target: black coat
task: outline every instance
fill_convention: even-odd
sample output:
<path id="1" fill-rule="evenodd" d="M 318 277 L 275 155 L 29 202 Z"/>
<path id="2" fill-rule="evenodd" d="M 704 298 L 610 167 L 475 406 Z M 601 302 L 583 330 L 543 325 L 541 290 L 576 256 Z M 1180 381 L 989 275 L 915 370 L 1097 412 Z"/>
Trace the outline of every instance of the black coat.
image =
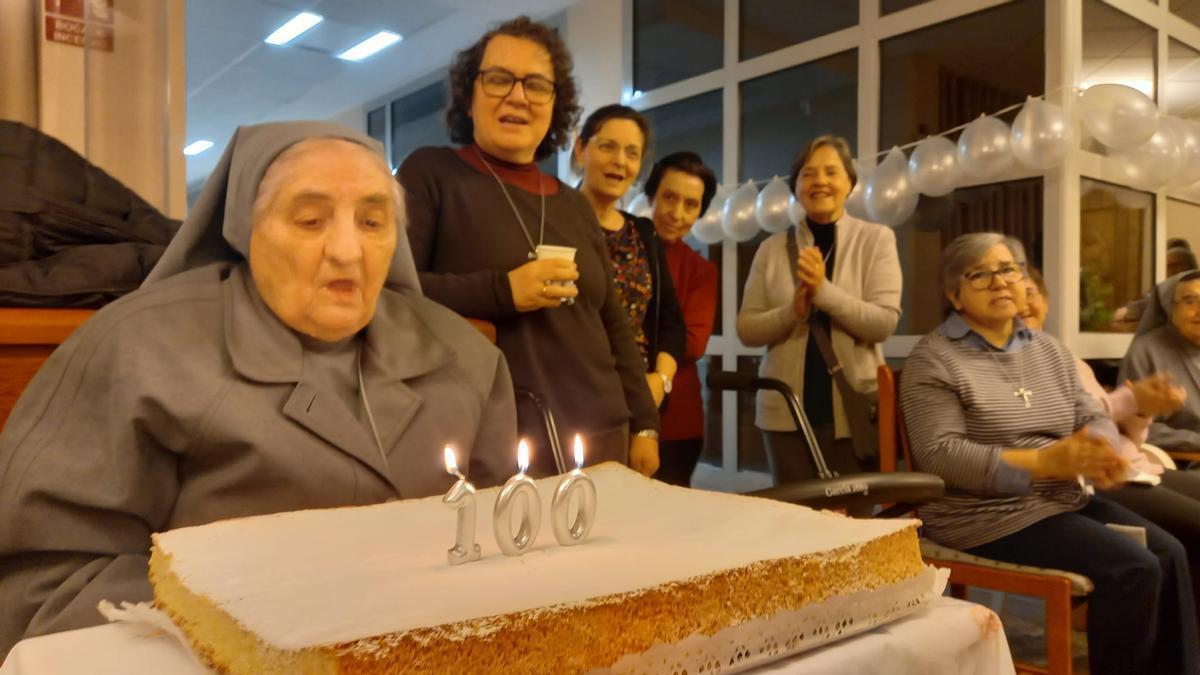
<path id="1" fill-rule="evenodd" d="M 0 120 L 0 306 L 49 307 L 98 307 L 139 287 L 181 224 L 165 216 L 128 188 L 59 141 L 21 123 Z"/>
<path id="2" fill-rule="evenodd" d="M 647 254 L 652 280 L 652 293 L 643 326 L 648 343 L 648 359 L 647 372 L 655 371 L 656 354 L 665 352 L 673 357 L 678 365 L 683 363 L 686 346 L 686 327 L 670 273 L 665 248 L 656 233 L 651 220 L 622 212 L 627 222 L 633 224 Z"/>

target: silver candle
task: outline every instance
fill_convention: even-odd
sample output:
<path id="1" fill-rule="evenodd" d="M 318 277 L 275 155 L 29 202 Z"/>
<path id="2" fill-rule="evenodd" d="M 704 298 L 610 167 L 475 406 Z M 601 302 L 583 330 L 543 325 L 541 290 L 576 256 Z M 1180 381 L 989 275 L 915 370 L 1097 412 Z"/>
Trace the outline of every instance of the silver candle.
<path id="1" fill-rule="evenodd" d="M 493 514 L 493 526 L 495 538 L 500 549 L 506 556 L 521 556 L 531 548 L 536 539 L 541 524 L 541 502 L 534 482 L 524 474 L 529 465 L 529 449 L 526 441 L 520 440 L 518 448 L 518 460 L 519 472 L 505 483 L 496 502 Z M 524 502 L 524 507 L 517 533 L 512 535 L 512 516 L 519 502 Z"/>
<path id="2" fill-rule="evenodd" d="M 580 436 L 576 434 L 573 445 L 576 469 L 567 474 L 556 488 L 552 502 L 552 524 L 554 535 L 561 546 L 570 546 L 582 543 L 588 536 L 594 523 L 597 505 L 597 494 L 593 481 L 581 470 L 583 465 L 583 444 Z M 569 513 L 571 498 L 578 493 L 578 509 L 575 519 L 571 522 Z"/>
<path id="3" fill-rule="evenodd" d="M 457 511 L 457 525 L 455 545 L 448 550 L 447 557 L 449 564 L 456 565 L 477 560 L 481 558 L 481 548 L 475 541 L 476 515 L 476 488 L 458 471 L 455 451 L 447 445 L 444 449 L 444 457 L 447 472 L 459 479 L 443 497 L 443 503 Z"/>

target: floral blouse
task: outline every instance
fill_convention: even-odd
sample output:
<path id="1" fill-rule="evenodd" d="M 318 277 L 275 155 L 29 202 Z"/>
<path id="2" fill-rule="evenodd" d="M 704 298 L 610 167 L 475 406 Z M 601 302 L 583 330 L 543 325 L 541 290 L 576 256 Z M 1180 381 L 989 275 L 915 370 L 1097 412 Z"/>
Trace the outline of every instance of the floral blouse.
<path id="1" fill-rule="evenodd" d="M 645 332 L 644 325 L 649 303 L 652 297 L 652 278 L 649 263 L 644 245 L 632 223 L 627 218 L 625 224 L 620 230 L 614 231 L 602 228 L 604 233 L 613 271 L 614 283 L 618 297 L 628 313 L 634 332 L 635 341 L 644 360 L 648 360 L 648 339 Z"/>

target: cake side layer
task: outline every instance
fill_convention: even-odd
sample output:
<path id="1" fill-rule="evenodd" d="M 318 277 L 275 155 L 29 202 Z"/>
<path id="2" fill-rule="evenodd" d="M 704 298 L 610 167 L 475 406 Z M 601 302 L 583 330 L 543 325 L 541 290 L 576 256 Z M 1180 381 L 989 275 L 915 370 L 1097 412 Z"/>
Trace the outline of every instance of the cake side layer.
<path id="1" fill-rule="evenodd" d="M 547 608 L 370 638 L 335 646 L 292 651 L 275 649 L 260 640 L 214 604 L 182 587 L 170 568 L 171 560 L 156 550 L 150 566 L 159 602 L 199 647 L 197 652 L 223 673 L 339 673 L 368 674 L 410 672 L 578 673 L 611 666 L 625 655 L 640 653 L 659 643 L 674 643 L 694 634 L 711 635 L 731 625 L 822 602 L 832 596 L 877 589 L 912 578 L 923 570 L 914 525 L 866 543 L 817 554 L 767 561 L 646 590 L 598 598 L 586 604 Z"/>
<path id="2" fill-rule="evenodd" d="M 492 623 L 485 637 L 462 639 L 476 632 L 471 625 L 448 626 L 368 639 L 341 646 L 338 673 L 360 675 L 391 672 L 528 673 L 583 673 L 596 668 L 609 668 L 626 654 L 639 654 L 659 643 L 672 644 L 694 634 L 712 635 L 728 626 L 821 602 L 833 596 L 874 589 L 909 579 L 924 570 L 914 526 L 867 543 L 822 554 L 768 561 L 638 592 L 597 599 L 587 605 L 528 612 L 483 620 Z"/>
<path id="3" fill-rule="evenodd" d="M 769 500 L 678 488 L 655 482 L 614 464 L 589 469 L 599 493 L 599 513 L 591 537 L 583 546 L 559 547 L 545 521 L 533 550 L 519 559 L 501 556 L 491 535 L 491 513 L 497 489 L 479 491 L 477 529 L 484 559 L 454 568 L 446 564 L 446 550 L 453 540 L 455 514 L 434 498 L 370 506 L 289 513 L 226 521 L 154 535 L 154 546 L 173 555 L 172 569 L 191 591 L 206 597 L 269 645 L 286 650 L 345 643 L 377 635 L 400 633 L 553 606 L 588 603 L 591 599 L 654 588 L 667 583 L 735 569 L 760 561 L 788 558 L 862 544 L 912 526 L 917 521 L 855 520 Z M 545 517 L 557 478 L 538 481 Z"/>

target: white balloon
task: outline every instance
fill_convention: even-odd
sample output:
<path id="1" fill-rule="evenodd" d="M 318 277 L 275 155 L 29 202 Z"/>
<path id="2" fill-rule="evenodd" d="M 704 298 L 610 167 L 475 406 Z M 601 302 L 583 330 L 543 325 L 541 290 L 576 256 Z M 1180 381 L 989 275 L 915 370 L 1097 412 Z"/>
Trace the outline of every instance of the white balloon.
<path id="1" fill-rule="evenodd" d="M 767 232 L 774 233 L 783 231 L 792 225 L 789 215 L 789 200 L 792 196 L 785 182 L 776 175 L 758 194 L 756 202 L 756 217 L 758 225 Z"/>
<path id="2" fill-rule="evenodd" d="M 627 209 L 628 213 L 636 217 L 650 217 L 652 210 L 649 201 L 644 192 L 640 192 L 630 203 Z"/>
<path id="3" fill-rule="evenodd" d="M 1014 162 L 1010 146 L 1010 130 L 1006 123 L 995 117 L 982 116 L 966 126 L 959 138 L 957 151 L 959 163 L 965 173 L 974 178 L 983 180 L 996 178 L 1008 170 Z"/>
<path id="4" fill-rule="evenodd" d="M 912 186 L 906 159 L 902 151 L 894 147 L 875 171 L 866 186 L 865 195 L 866 207 L 872 221 L 893 226 L 899 225 L 911 215 L 915 209 L 920 195 Z"/>
<path id="5" fill-rule="evenodd" d="M 857 182 L 847 197 L 844 208 L 849 215 L 864 220 L 872 220 L 865 203 L 866 185 L 875 169 L 862 165 L 858 160 L 854 160 L 857 177 Z"/>
<path id="6" fill-rule="evenodd" d="M 724 205 L 730 191 L 726 186 L 719 186 L 707 211 L 695 222 L 690 234 L 701 243 L 710 244 L 715 244 L 721 241 L 723 234 L 721 223 L 723 215 Z"/>
<path id="7" fill-rule="evenodd" d="M 941 136 L 929 136 L 917 144 L 907 162 L 913 186 L 918 192 L 935 197 L 945 196 L 954 190 L 960 182 L 962 171 L 957 161 L 957 149 L 954 143 Z"/>
<path id="8" fill-rule="evenodd" d="M 1183 163 L 1183 157 L 1174 133 L 1168 124 L 1162 124 L 1149 140 L 1134 150 L 1119 153 L 1114 156 L 1124 175 L 1125 181 L 1136 187 L 1149 190 L 1154 190 L 1163 186 L 1176 177 Z"/>
<path id="9" fill-rule="evenodd" d="M 1028 97 L 1022 109 L 1014 120 L 1011 137 L 1012 153 L 1020 163 L 1031 169 L 1042 171 L 1060 164 L 1072 147 L 1074 136 L 1072 125 L 1061 107 L 1033 97 Z"/>
<path id="10" fill-rule="evenodd" d="M 1185 186 L 1200 181 L 1200 125 L 1195 122 L 1175 117 L 1164 116 L 1160 120 L 1160 124 L 1167 124 L 1174 136 L 1181 154 L 1181 167 L 1169 183 L 1173 186 Z"/>
<path id="11" fill-rule="evenodd" d="M 752 181 L 746 183 L 733 192 L 726 202 L 723 214 L 722 227 L 724 233 L 736 242 L 743 242 L 751 239 L 759 232 L 755 211 L 758 192 Z"/>
<path id="12" fill-rule="evenodd" d="M 806 212 L 803 206 L 793 193 L 789 196 L 788 209 L 788 216 L 792 225 L 798 226 L 801 222 L 805 220 Z"/>
<path id="13" fill-rule="evenodd" d="M 1158 111 L 1155 102 L 1141 91 L 1125 85 L 1107 83 L 1093 86 L 1084 91 L 1079 100 L 1080 116 L 1083 125 L 1095 138 L 1108 147 L 1118 150 L 1133 150 L 1149 140 L 1158 127 Z"/>

